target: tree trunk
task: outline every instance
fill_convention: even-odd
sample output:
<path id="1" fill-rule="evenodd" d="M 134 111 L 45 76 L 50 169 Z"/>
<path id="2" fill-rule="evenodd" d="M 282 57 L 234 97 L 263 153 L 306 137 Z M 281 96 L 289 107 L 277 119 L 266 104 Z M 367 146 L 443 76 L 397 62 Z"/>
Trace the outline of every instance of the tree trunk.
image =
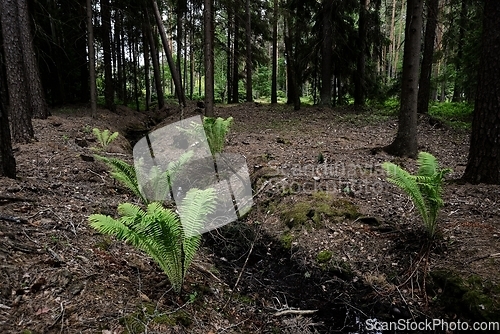
<path id="1" fill-rule="evenodd" d="M 10 132 L 8 116 L 2 100 L 2 94 L 0 94 L 0 176 L 4 176 L 12 178 L 16 178 L 16 163 L 12 151 L 11 139 Z M 0 80 L 0 91 L 2 90 L 3 82 L 4 81 Z"/>
<path id="2" fill-rule="evenodd" d="M 114 86 L 112 74 L 112 66 L 111 43 L 111 22 L 110 7 L 109 0 L 101 0 L 102 29 L 103 54 L 104 70 L 104 82 L 105 86 L 104 90 L 105 100 L 105 107 L 111 111 L 115 111 L 116 107 L 114 103 Z"/>
<path id="3" fill-rule="evenodd" d="M 94 38 L 92 17 L 93 15 L 92 0 L 86 0 L 87 14 L 88 46 L 89 75 L 90 79 L 90 101 L 91 115 L 94 119 L 97 115 L 96 82 L 95 61 Z"/>
<path id="4" fill-rule="evenodd" d="M 235 7 L 234 16 L 234 32 L 233 45 L 234 43 L 233 50 L 233 66 L 232 77 L 233 81 L 232 85 L 233 93 L 233 103 L 239 103 L 239 16 L 240 12 L 237 7 Z"/>
<path id="5" fill-rule="evenodd" d="M 26 0 L 17 0 L 19 20 L 19 27 L 24 66 L 25 70 L 29 93 L 29 100 L 32 116 L 35 118 L 46 119 L 49 114 L 47 105 L 45 101 L 43 90 L 40 79 L 38 65 L 36 61 L 32 42 L 32 38 L 30 28 L 31 27 Z"/>
<path id="6" fill-rule="evenodd" d="M 361 106 L 365 104 L 366 79 L 365 78 L 366 56 L 367 21 L 366 15 L 367 9 L 367 0 L 360 0 L 358 29 L 359 46 L 357 62 L 357 74 L 355 80 L 354 104 Z"/>
<path id="7" fill-rule="evenodd" d="M 399 27 L 397 35 L 397 42 L 395 48 L 395 52 L 393 62 L 393 69 L 394 77 L 397 77 L 400 52 L 399 48 L 400 48 L 401 44 L 402 26 L 402 24 L 399 24 Z M 404 20 L 405 4 L 407 4 L 407 1 L 402 0 L 401 2 L 400 21 Z"/>
<path id="8" fill-rule="evenodd" d="M 431 89 L 430 85 L 431 81 L 433 57 L 434 51 L 434 44 L 436 33 L 439 0 L 426 0 L 427 14 L 427 18 L 424 41 L 424 48 L 418 92 L 418 113 L 427 114 L 428 110 Z"/>
<path id="9" fill-rule="evenodd" d="M 321 54 L 321 82 L 320 101 L 320 105 L 327 106 L 331 106 L 332 96 L 332 15 L 333 3 L 329 0 L 323 0 L 323 8 L 322 29 L 323 37 L 322 35 Z"/>
<path id="10" fill-rule="evenodd" d="M 179 82 L 181 87 L 184 87 L 185 83 L 183 84 L 182 76 L 180 75 L 181 69 L 182 50 L 183 42 L 182 44 L 183 34 L 183 18 L 184 12 L 185 0 L 177 0 L 176 17 L 177 34 L 176 38 L 177 52 L 177 68 L 179 72 Z"/>
<path id="11" fill-rule="evenodd" d="M 228 92 L 227 96 L 227 100 L 228 104 L 232 102 L 232 93 L 233 95 L 232 86 L 232 34 L 233 36 L 232 8 L 233 4 L 229 3 L 227 6 L 227 42 L 226 59 L 227 61 L 226 66 L 226 70 L 227 92 Z"/>
<path id="12" fill-rule="evenodd" d="M 151 100 L 151 93 L 150 72 L 150 68 L 149 49 L 149 45 L 146 32 L 145 25 L 143 25 L 143 31 L 142 35 L 143 39 L 143 52 L 144 62 L 145 94 L 146 94 L 145 99 L 145 110 L 149 112 Z"/>
<path id="13" fill-rule="evenodd" d="M 12 138 L 15 142 L 24 143 L 30 142 L 34 137 L 30 111 L 28 86 L 23 59 L 23 55 L 21 47 L 21 35 L 19 29 L 19 18 L 16 0 L 2 0 L 0 11 L 5 60 L 5 64 L 7 71 L 7 87 L 9 98 L 9 117 L 11 121 Z"/>
<path id="14" fill-rule="evenodd" d="M 250 0 L 246 0 L 246 22 L 245 26 L 246 34 L 246 102 L 253 102 L 252 81 L 252 58 L 251 27 L 251 19 Z"/>
<path id="15" fill-rule="evenodd" d="M 124 99 L 123 88 L 123 80 L 124 82 L 123 75 L 122 54 L 122 44 L 123 42 L 121 38 L 122 15 L 120 10 L 117 10 L 115 16 L 115 24 L 114 28 L 115 36 L 115 42 L 116 46 L 115 48 L 116 52 L 117 64 L 117 76 L 116 81 L 117 93 L 117 97 L 122 103 Z"/>
<path id="16" fill-rule="evenodd" d="M 500 147 L 499 143 L 500 133 L 500 50 L 500 2 L 496 0 L 485 0 L 483 24 L 482 48 L 479 71 L 473 122 L 468 161 L 463 179 L 474 184 L 481 183 L 500 184 Z"/>
<path id="17" fill-rule="evenodd" d="M 167 36 L 159 10 L 157 5 L 156 0 L 151 0 L 153 7 L 156 21 L 160 34 L 164 50 L 174 83 L 175 87 L 175 91 L 178 98 L 179 104 L 185 107 L 186 106 L 186 102 L 181 83 L 180 78 L 180 73 L 175 64 L 172 55 Z"/>
<path id="18" fill-rule="evenodd" d="M 461 72 L 463 57 L 463 49 L 465 33 L 465 26 L 467 22 L 467 13 L 468 9 L 466 0 L 462 0 L 461 7 L 459 23 L 459 34 L 457 42 L 457 54 L 455 60 L 455 69 L 456 73 L 455 77 L 453 93 L 452 101 L 457 102 L 461 101 L 463 89 L 461 81 Z"/>
<path id="19" fill-rule="evenodd" d="M 403 60 L 402 85 L 398 132 L 396 137 L 392 143 L 384 148 L 387 153 L 398 156 L 416 157 L 418 148 L 417 141 L 417 106 L 418 84 L 420 49 L 422 24 L 423 6 L 423 0 L 408 0 L 407 5 L 407 9 L 405 31 L 405 42 Z"/>
<path id="20" fill-rule="evenodd" d="M 165 103 L 164 98 L 163 88 L 162 84 L 160 67 L 159 60 L 159 56 L 156 45 L 156 42 L 153 36 L 151 25 L 149 19 L 149 15 L 146 10 L 147 19 L 145 21 L 145 33 L 147 37 L 150 50 L 153 67 L 154 78 L 159 110 L 163 108 Z"/>
<path id="21" fill-rule="evenodd" d="M 213 42 L 212 38 L 213 34 L 212 3 L 213 0 L 204 0 L 204 50 L 205 72 L 205 116 L 213 117 L 214 115 L 213 103 L 214 89 L 214 78 L 213 65 L 214 61 L 213 46 Z"/>
<path id="22" fill-rule="evenodd" d="M 271 103 L 276 104 L 277 102 L 277 73 L 278 51 L 278 0 L 274 0 L 273 9 L 273 21 L 272 44 L 272 71 L 271 94 Z"/>
<path id="23" fill-rule="evenodd" d="M 395 55 L 396 46 L 395 35 L 395 22 L 396 4 L 396 0 L 392 0 L 392 13 L 391 18 L 389 40 L 390 38 L 390 50 L 388 53 L 388 70 L 387 75 L 389 79 L 392 79 L 394 75 L 395 71 L 393 67 L 393 59 Z"/>
<path id="24" fill-rule="evenodd" d="M 134 94 L 136 105 L 136 111 L 139 112 L 140 110 L 139 98 L 138 81 L 138 74 L 137 67 L 138 69 L 137 48 L 137 40 L 136 31 L 131 31 L 129 34 L 129 39 L 133 33 L 134 35 L 132 40 L 130 43 L 130 47 L 132 50 L 132 62 L 134 81 Z"/>

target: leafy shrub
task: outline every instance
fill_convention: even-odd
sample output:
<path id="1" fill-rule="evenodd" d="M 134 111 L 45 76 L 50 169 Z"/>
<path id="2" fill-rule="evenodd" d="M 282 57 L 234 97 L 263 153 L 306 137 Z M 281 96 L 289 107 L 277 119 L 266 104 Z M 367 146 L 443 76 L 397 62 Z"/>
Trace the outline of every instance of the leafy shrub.
<path id="1" fill-rule="evenodd" d="M 382 166 L 386 171 L 389 176 L 387 180 L 401 188 L 412 200 L 417 208 L 420 214 L 429 237 L 433 238 L 435 234 L 437 225 L 436 221 L 439 210 L 444 204 L 441 197 L 443 177 L 452 170 L 450 169 L 440 169 L 437 161 L 435 157 L 429 153 L 425 152 L 420 152 L 417 161 L 419 168 L 416 175 L 412 175 L 408 172 L 400 167 L 390 162 L 385 162 Z"/>

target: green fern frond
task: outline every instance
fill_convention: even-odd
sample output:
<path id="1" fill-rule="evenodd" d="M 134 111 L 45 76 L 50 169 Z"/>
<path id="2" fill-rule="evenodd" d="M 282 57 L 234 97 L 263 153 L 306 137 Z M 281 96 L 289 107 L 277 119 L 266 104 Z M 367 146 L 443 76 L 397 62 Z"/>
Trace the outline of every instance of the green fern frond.
<path id="1" fill-rule="evenodd" d="M 424 224 L 427 225 L 428 215 L 429 217 L 428 209 L 426 203 L 418 185 L 415 177 L 404 170 L 400 167 L 394 164 L 389 162 L 382 163 L 382 168 L 385 169 L 388 174 L 388 181 L 398 186 L 412 199 L 421 215 L 424 221 Z"/>
<path id="2" fill-rule="evenodd" d="M 103 149 L 106 149 L 112 141 L 113 141 L 118 137 L 119 133 L 117 132 L 112 133 L 107 129 L 103 131 L 97 128 L 93 128 L 93 133 L 99 143 Z"/>
<path id="3" fill-rule="evenodd" d="M 440 169 L 436 158 L 429 153 L 420 151 L 417 162 L 419 166 L 417 175 L 412 175 L 398 166 L 389 162 L 384 163 L 382 166 L 388 173 L 388 181 L 394 183 L 409 195 L 421 215 L 425 227 L 430 237 L 433 237 L 436 231 L 437 223 L 437 218 L 440 208 L 445 204 L 441 197 L 442 189 L 442 183 L 445 175 L 451 171 L 451 169 Z"/>
<path id="4" fill-rule="evenodd" d="M 95 158 L 105 163 L 111 170 L 111 176 L 119 182 L 126 187 L 135 195 L 140 198 L 143 203 L 147 204 L 149 202 L 143 195 L 140 190 L 138 185 L 136 172 L 134 166 L 131 165 L 122 160 L 114 158 L 109 158 L 97 155 L 95 155 Z"/>
<path id="5" fill-rule="evenodd" d="M 229 117 L 226 119 L 220 118 L 204 117 L 203 121 L 203 125 L 212 155 L 216 153 L 220 153 L 224 147 L 226 135 L 228 133 L 233 121 L 233 117 Z"/>
<path id="6" fill-rule="evenodd" d="M 179 214 L 184 231 L 183 247 L 184 259 L 184 264 L 183 273 L 185 275 L 200 245 L 201 239 L 200 233 L 206 218 L 209 214 L 214 212 L 216 204 L 215 190 L 211 188 L 204 190 L 193 188 L 188 191 L 180 206 L 178 206 Z"/>
<path id="7" fill-rule="evenodd" d="M 167 169 L 170 185 L 170 187 L 179 173 L 186 164 L 190 161 L 194 154 L 194 151 L 190 150 L 182 154 L 177 161 L 170 162 Z"/>

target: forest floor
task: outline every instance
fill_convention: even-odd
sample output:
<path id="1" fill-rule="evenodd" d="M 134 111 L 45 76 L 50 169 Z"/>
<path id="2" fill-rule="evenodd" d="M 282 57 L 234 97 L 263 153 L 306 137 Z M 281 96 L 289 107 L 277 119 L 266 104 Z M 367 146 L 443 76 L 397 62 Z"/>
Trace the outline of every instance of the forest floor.
<path id="1" fill-rule="evenodd" d="M 204 235 L 203 245 L 188 274 L 181 295 L 177 296 L 171 291 L 165 275 L 149 257 L 126 244 L 98 233 L 89 226 L 88 216 L 96 212 L 115 216 L 118 203 L 138 201 L 111 178 L 105 165 L 92 159 L 97 144 L 91 132 L 93 127 L 118 131 L 122 134 L 104 154 L 132 162 L 130 140 L 153 126 L 158 127 L 178 120 L 178 113 L 162 121 L 158 113 L 138 113 L 120 106 L 115 114 L 102 110 L 96 119 L 89 118 L 89 109 L 77 106 L 53 110 L 48 120 L 33 120 L 37 142 L 14 146 L 18 172 L 17 180 L 0 178 L 0 333 L 332 333 L 336 332 L 377 333 L 366 325 L 402 319 L 414 322 L 435 318 L 450 321 L 500 321 L 500 186 L 456 183 L 465 169 L 469 139 L 468 132 L 443 126 L 431 126 L 425 116 L 419 119 L 419 149 L 434 154 L 443 167 L 453 168 L 444 187 L 445 205 L 440 215 L 438 236 L 431 242 L 427 240 L 417 211 L 408 197 L 386 180 L 381 164 L 389 160 L 415 172 L 416 160 L 392 157 L 376 149 L 391 142 L 397 130 L 397 117 L 372 109 L 306 107 L 297 112 L 285 105 L 247 104 L 218 106 L 215 111 L 222 117 L 234 116 L 234 124 L 225 150 L 246 156 L 254 192 L 254 207 L 245 219 Z"/>

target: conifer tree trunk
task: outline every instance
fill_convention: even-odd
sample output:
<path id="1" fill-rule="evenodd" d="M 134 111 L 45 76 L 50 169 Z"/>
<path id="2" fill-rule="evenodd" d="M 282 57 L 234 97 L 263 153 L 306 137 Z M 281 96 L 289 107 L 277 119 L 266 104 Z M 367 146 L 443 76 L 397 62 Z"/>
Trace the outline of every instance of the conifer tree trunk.
<path id="1" fill-rule="evenodd" d="M 29 93 L 29 100 L 32 116 L 35 118 L 46 119 L 49 114 L 47 104 L 46 104 L 42 87 L 37 63 L 35 57 L 32 41 L 32 36 L 30 29 L 31 25 L 29 17 L 28 9 L 26 0 L 17 0 L 19 20 L 19 27 L 23 59 Z"/>
<path id="2" fill-rule="evenodd" d="M 86 0 L 87 13 L 88 47 L 89 74 L 90 82 L 89 81 L 90 90 L 90 99 L 91 115 L 94 119 L 97 115 L 97 95 L 96 82 L 95 59 L 94 38 L 92 17 L 93 15 L 92 0 Z"/>
<path id="3" fill-rule="evenodd" d="M 114 36 L 116 47 L 115 46 L 117 63 L 116 70 L 117 74 L 116 83 L 117 89 L 116 91 L 118 99 L 123 102 L 124 98 L 123 89 L 123 83 L 124 79 L 123 70 L 122 44 L 123 42 L 121 38 L 122 15 L 120 10 L 117 10 L 115 16 L 115 27 L 114 25 L 115 38 Z"/>
<path id="4" fill-rule="evenodd" d="M 114 102 L 114 86 L 112 74 L 112 66 L 111 43 L 111 20 L 110 7 L 109 0 L 101 0 L 102 30 L 103 55 L 104 67 L 104 79 L 105 87 L 104 91 L 106 108 L 112 111 L 116 111 L 116 106 Z"/>
<path id="5" fill-rule="evenodd" d="M 331 0 L 323 0 L 323 19 L 322 32 L 323 34 L 321 48 L 321 80 L 320 101 L 320 105 L 327 106 L 331 105 L 332 97 L 332 26 L 331 20 L 333 5 Z"/>
<path id="6" fill-rule="evenodd" d="M 1 0 L 0 14 L 5 58 L 5 65 L 8 70 L 6 74 L 7 78 L 7 87 L 9 99 L 9 108 L 8 112 L 11 123 L 12 137 L 15 142 L 22 143 L 30 142 L 34 138 L 34 134 L 31 119 L 32 115 L 30 109 L 28 85 L 28 81 L 23 60 L 23 55 L 18 10 L 16 0 Z"/>
<path id="7" fill-rule="evenodd" d="M 431 89 L 430 85 L 431 81 L 433 56 L 434 52 L 434 41 L 436 36 L 436 32 L 439 0 L 426 0 L 427 14 L 427 18 L 424 41 L 424 48 L 418 92 L 418 113 L 427 114 L 429 104 Z"/>
<path id="8" fill-rule="evenodd" d="M 239 18 L 240 12 L 237 7 L 235 7 L 234 16 L 234 27 L 233 50 L 233 67 L 232 76 L 233 82 L 232 86 L 233 92 L 233 103 L 239 103 L 239 22 L 240 22 Z"/>
<path id="9" fill-rule="evenodd" d="M 153 67 L 154 78 L 157 97 L 158 105 L 158 109 L 161 110 L 164 106 L 165 103 L 164 98 L 163 88 L 162 84 L 160 67 L 159 60 L 159 56 L 156 45 L 155 39 L 154 39 L 149 19 L 149 15 L 146 10 L 145 29 L 145 33 L 148 41 Z"/>
<path id="10" fill-rule="evenodd" d="M 145 32 L 144 25 L 143 26 L 143 35 L 142 33 L 143 41 L 143 55 L 144 61 L 145 83 L 145 94 L 146 92 L 145 101 L 145 110 L 149 112 L 149 108 L 151 101 L 151 94 L 150 71 L 149 48 L 149 44 L 147 40 L 147 37 Z"/>
<path id="11" fill-rule="evenodd" d="M 179 70 L 176 66 L 173 59 L 171 51 L 170 46 L 165 29 L 159 10 L 156 0 L 151 0 L 153 7 L 156 21 L 160 34 L 164 50 L 174 83 L 176 93 L 178 98 L 179 104 L 185 107 L 186 106 L 186 102 L 181 83 L 180 74 Z"/>
<path id="12" fill-rule="evenodd" d="M 483 22 L 483 29 L 482 44 L 474 113 L 468 161 L 463 179 L 474 184 L 481 183 L 500 184 L 500 147 L 499 143 L 500 133 L 500 31 L 500 2 L 496 0 L 485 0 Z"/>
<path id="13" fill-rule="evenodd" d="M 228 27 L 227 32 L 227 44 L 226 48 L 227 48 L 226 55 L 227 59 L 226 68 L 227 93 L 228 92 L 227 96 L 227 100 L 228 104 L 232 102 L 232 93 L 233 95 L 232 86 L 232 38 L 233 32 L 232 3 L 227 5 L 227 16 L 228 14 L 227 23 Z"/>
<path id="14" fill-rule="evenodd" d="M 212 6 L 212 0 L 204 0 L 204 46 L 205 68 L 205 116 L 213 117 L 214 115 L 213 103 L 214 89 L 214 68 L 213 39 L 213 29 Z"/>
<path id="15" fill-rule="evenodd" d="M 277 102 L 277 73 L 278 51 L 278 0 L 273 0 L 273 21 L 272 44 L 272 71 L 271 94 L 271 103 L 276 104 Z"/>
<path id="16" fill-rule="evenodd" d="M 12 151 L 11 139 L 9 123 L 7 111 L 4 107 L 2 99 L 3 94 L 0 93 L 0 176 L 4 176 L 12 178 L 16 178 L 16 163 Z M 0 80 L 0 92 L 2 91 L 3 80 Z"/>
<path id="17" fill-rule="evenodd" d="M 252 35 L 251 26 L 251 13 L 250 0 L 246 0 L 246 22 L 245 26 L 246 34 L 246 102 L 253 102 L 252 81 L 252 52 L 251 33 Z"/>
<path id="18" fill-rule="evenodd" d="M 365 105 L 365 95 L 366 85 L 365 81 L 366 53 L 367 23 L 366 13 L 367 11 L 367 0 L 360 0 L 359 15 L 359 22 L 358 26 L 359 46 L 357 64 L 357 74 L 355 80 L 354 105 Z"/>
<path id="19" fill-rule="evenodd" d="M 418 148 L 417 141 L 417 105 L 418 85 L 419 65 L 423 7 L 423 0 L 408 0 L 407 5 L 405 32 L 405 40 L 403 61 L 402 85 L 398 131 L 396 137 L 392 143 L 384 148 L 387 153 L 398 156 L 416 157 Z"/>

